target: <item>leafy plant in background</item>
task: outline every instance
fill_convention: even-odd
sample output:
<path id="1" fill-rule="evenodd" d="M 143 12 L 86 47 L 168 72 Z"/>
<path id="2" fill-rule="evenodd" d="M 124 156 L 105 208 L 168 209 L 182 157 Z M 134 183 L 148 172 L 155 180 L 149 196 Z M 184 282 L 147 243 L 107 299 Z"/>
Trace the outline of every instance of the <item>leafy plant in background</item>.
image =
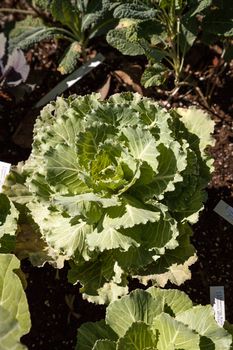
<path id="1" fill-rule="evenodd" d="M 183 0 L 179 1 L 175 0 L 153 0 L 149 1 L 145 0 L 140 1 L 132 0 L 128 0 L 117 7 L 114 11 L 114 16 L 121 20 L 115 29 L 109 31 L 107 38 L 108 43 L 123 53 L 129 55 L 144 55 L 147 57 L 149 64 L 142 76 L 142 84 L 146 87 L 157 85 L 162 85 L 167 79 L 170 73 L 174 74 L 175 85 L 177 86 L 185 80 L 183 69 L 185 56 L 187 52 L 194 43 L 200 31 L 198 27 L 202 26 L 207 38 L 207 32 L 209 38 L 220 34 L 226 36 L 232 35 L 232 10 L 230 15 L 224 16 L 228 11 L 228 7 L 225 2 L 212 0 L 195 0 L 189 1 Z M 219 28 L 217 22 L 221 24 Z M 232 3 L 229 8 L 232 9 Z"/>
<path id="2" fill-rule="evenodd" d="M 73 0 L 53 0 L 49 1 L 41 0 L 35 0 L 32 4 L 39 6 L 51 14 L 53 20 L 61 24 L 59 26 L 46 24 L 42 18 L 37 17 L 27 16 L 23 21 L 17 22 L 11 33 L 11 48 L 17 47 L 22 49 L 26 49 L 30 46 L 43 40 L 55 38 L 62 39 L 69 41 L 70 43 L 61 61 L 58 69 L 63 75 L 72 72 L 75 68 L 78 61 L 81 57 L 86 61 L 86 49 L 90 40 L 91 39 L 106 32 L 115 25 L 116 21 L 112 16 L 112 12 L 116 4 L 114 1 L 104 0 L 100 1 L 92 0 L 71 1 Z"/>
<path id="3" fill-rule="evenodd" d="M 15 97 L 20 97 L 25 92 L 30 89 L 28 85 L 23 84 L 27 79 L 29 74 L 30 68 L 26 61 L 25 57 L 21 49 L 14 49 L 12 53 L 8 55 L 7 48 L 7 39 L 2 32 L 0 35 L 0 89 L 2 90 L 9 89 Z"/>
<path id="4" fill-rule="evenodd" d="M 189 266 L 196 261 L 195 251 L 189 240 L 192 232 L 188 222 L 195 222 L 202 207 L 205 196 L 204 188 L 209 180 L 212 162 L 205 152 L 206 146 L 212 143 L 213 122 L 201 111 L 194 108 L 187 110 L 182 109 L 167 111 L 151 100 L 136 94 L 115 94 L 106 101 L 100 101 L 96 94 L 79 97 L 60 98 L 45 107 L 35 125 L 32 152 L 28 160 L 12 170 L 4 187 L 4 196 L 8 195 L 8 214 L 2 209 L 4 219 L 0 228 L 0 243 L 7 245 L 6 237 L 10 239 L 17 229 L 15 251 L 19 257 L 29 256 L 34 265 L 42 265 L 46 260 L 61 269 L 66 259 L 70 262 L 69 280 L 74 283 L 81 282 L 83 295 L 88 300 L 100 303 L 106 303 L 127 293 L 127 277 L 135 277 L 145 284 L 150 281 L 162 287 L 169 281 L 179 285 L 190 277 Z"/>
<path id="5" fill-rule="evenodd" d="M 213 6 L 211 7 L 211 11 L 206 11 L 202 26 L 203 27 L 202 40 L 204 42 L 207 44 L 218 44 L 222 48 L 222 52 L 219 60 L 217 65 L 214 67 L 214 71 L 212 71 L 211 78 L 215 76 L 219 79 L 233 58 L 233 44 L 232 40 L 233 36 L 233 5 L 232 1 L 228 0 L 222 1 L 212 0 Z M 211 98 L 216 87 L 216 79 L 210 79 L 207 83 L 206 91 L 205 95 L 206 95 L 208 101 L 211 102 Z"/>
<path id="6" fill-rule="evenodd" d="M 209 305 L 205 306 L 199 305 L 193 306 L 192 302 L 186 294 L 177 290 L 163 290 L 153 287 L 144 291 L 139 289 L 134 291 L 118 300 L 111 303 L 107 308 L 105 320 L 83 324 L 78 331 L 76 350 L 124 350 L 128 349 L 147 350 L 151 349 L 156 350 L 205 350 L 209 349 L 222 350 L 231 350 L 232 336 L 227 331 L 219 326 L 215 321 L 212 307 Z"/>

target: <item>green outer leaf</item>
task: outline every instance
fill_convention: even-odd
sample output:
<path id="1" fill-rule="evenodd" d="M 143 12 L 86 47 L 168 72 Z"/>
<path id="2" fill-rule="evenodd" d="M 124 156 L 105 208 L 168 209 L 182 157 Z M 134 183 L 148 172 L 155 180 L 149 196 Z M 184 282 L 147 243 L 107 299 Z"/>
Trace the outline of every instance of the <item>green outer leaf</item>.
<path id="1" fill-rule="evenodd" d="M 110 226 L 116 229 L 123 228 L 128 228 L 133 227 L 140 224 L 145 224 L 148 222 L 155 222 L 159 220 L 161 214 L 159 209 L 155 207 L 153 211 L 148 209 L 141 204 L 134 200 L 124 201 L 122 206 L 112 207 L 106 209 L 106 213 L 103 219 L 103 228 L 108 229 Z"/>
<path id="2" fill-rule="evenodd" d="M 67 32 L 64 28 L 50 27 L 46 26 L 40 18 L 35 18 L 31 16 L 27 16 L 24 20 L 17 22 L 14 29 L 10 32 L 9 49 L 10 53 L 15 48 L 27 49 L 34 44 L 40 42 L 45 39 L 58 38 L 65 38 L 71 41 L 72 33 Z"/>
<path id="3" fill-rule="evenodd" d="M 73 33 L 77 36 L 77 40 L 80 40 L 81 38 L 80 25 L 81 27 L 81 15 L 82 14 L 77 11 L 77 7 L 72 6 L 72 2 L 69 0 L 52 0 L 52 2 L 50 6 L 50 10 L 53 17 L 58 21 L 69 28 L 70 28 Z"/>
<path id="4" fill-rule="evenodd" d="M 29 332 L 31 324 L 29 311 L 25 293 L 24 293 L 22 285 L 20 280 L 13 270 L 19 269 L 20 264 L 18 259 L 14 255 L 8 254 L 0 254 L 0 337 L 1 349 L 8 350 L 13 349 L 23 349 L 24 347 L 20 345 L 20 337 Z"/>
<path id="5" fill-rule="evenodd" d="M 181 285 L 185 281 L 191 278 L 191 273 L 189 267 L 196 262 L 197 258 L 194 247 L 190 243 L 190 238 L 192 231 L 188 224 L 185 224 L 179 224 L 178 229 L 180 233 L 179 237 L 177 238 L 179 245 L 174 249 L 167 249 L 165 253 L 157 258 L 155 262 L 148 264 L 147 268 L 142 268 L 135 277 L 139 279 L 140 282 L 146 285 L 150 280 L 155 284 L 163 288 L 169 280 L 173 283 L 177 285 Z"/>
<path id="6" fill-rule="evenodd" d="M 193 350 L 200 350 L 199 343 L 200 339 L 199 335 L 190 329 L 180 322 L 179 322 L 169 315 L 165 313 L 161 313 L 161 314 L 154 318 L 153 324 L 151 328 L 156 335 L 156 331 L 159 331 L 159 340 L 157 346 L 158 350 L 172 349 Z"/>
<path id="7" fill-rule="evenodd" d="M 209 350 L 213 349 L 213 345 L 215 350 L 229 350 L 231 345 L 232 339 L 231 335 L 217 324 L 214 317 L 214 312 L 212 306 L 208 305 L 209 306 L 204 306 L 198 305 L 188 310 L 183 312 L 176 315 L 176 319 L 186 325 L 191 329 L 195 331 L 203 337 L 207 338 L 209 339 L 203 339 L 204 346 L 199 347 L 204 350 Z"/>
<path id="8" fill-rule="evenodd" d="M 62 59 L 59 64 L 58 71 L 60 71 L 61 74 L 67 74 L 72 73 L 75 69 L 79 60 L 81 52 L 81 48 L 78 42 L 76 41 L 70 45 L 64 54 L 63 58 Z"/>
<path id="9" fill-rule="evenodd" d="M 217 36 L 229 37 L 229 38 L 233 36 L 233 7 L 229 8 L 228 6 L 222 10 L 209 11 L 209 13 L 205 16 L 203 26 L 204 31 L 213 34 Z"/>
<path id="10" fill-rule="evenodd" d="M 158 315 L 163 311 L 162 306 L 159 300 L 153 299 L 151 295 L 144 291 L 139 289 L 130 293 L 130 295 L 125 296 L 120 299 L 113 302 L 108 306 L 106 313 L 106 322 L 118 335 L 120 337 L 124 336 L 131 325 L 135 322 L 142 321 L 148 324 L 152 324 L 154 317 Z"/>
<path id="11" fill-rule="evenodd" d="M 148 131 L 138 127 L 138 128 L 134 129 L 131 127 L 127 127 L 129 128 L 123 128 L 122 132 L 125 137 L 126 137 L 128 144 L 129 150 L 131 154 L 134 158 L 135 159 L 141 162 L 147 162 L 155 172 L 157 171 L 158 163 L 157 158 L 159 154 L 158 150 L 157 149 L 157 145 L 155 139 L 152 134 Z"/>
<path id="12" fill-rule="evenodd" d="M 109 255 L 105 252 L 99 259 L 97 256 L 96 260 L 77 265 L 73 264 L 71 265 L 72 267 L 68 274 L 68 278 L 70 282 L 75 283 L 80 282 L 83 286 L 81 290 L 84 294 L 83 293 L 83 298 L 89 300 L 87 301 L 94 302 L 100 304 L 108 304 L 110 301 L 115 300 L 122 296 L 128 294 L 127 282 L 125 277 L 124 272 L 115 259 L 111 251 Z"/>
<path id="13" fill-rule="evenodd" d="M 1 242 L 5 235 L 15 236 L 18 227 L 17 223 L 19 215 L 19 213 L 13 203 L 9 200 L 5 194 L 0 193 L 0 248 L 1 246 Z"/>
<path id="14" fill-rule="evenodd" d="M 108 340 L 98 340 L 95 344 L 94 348 L 92 349 L 95 350 L 116 350 L 116 348 L 117 344 L 115 342 Z"/>
<path id="15" fill-rule="evenodd" d="M 144 50 L 139 43 L 135 42 L 130 42 L 127 38 L 127 28 L 120 28 L 122 29 L 118 29 L 110 30 L 108 33 L 106 38 L 108 43 L 115 48 L 119 50 L 122 54 L 127 55 L 135 56 L 138 55 L 142 55 L 146 52 Z"/>
<path id="16" fill-rule="evenodd" d="M 85 13 L 82 18 L 82 22 L 81 27 L 83 32 L 88 30 L 89 39 L 97 36 L 104 35 L 111 29 L 117 25 L 117 20 L 113 16 L 113 12 L 114 8 L 118 5 L 118 1 L 111 2 L 107 0 L 95 2 L 97 1 L 89 1 L 88 5 L 86 9 Z"/>
<path id="17" fill-rule="evenodd" d="M 70 39 L 66 34 L 63 29 L 52 27 L 47 27 L 43 26 L 45 27 L 40 27 L 34 28 L 28 31 L 26 31 L 18 36 L 11 39 L 9 43 L 9 50 L 11 51 L 15 48 L 26 49 L 33 45 L 46 39 L 46 40 L 58 38 Z"/>
<path id="18" fill-rule="evenodd" d="M 167 290 L 153 287 L 147 288 L 147 292 L 151 294 L 153 298 L 160 298 L 163 305 L 163 309 L 172 316 L 174 315 L 178 315 L 182 312 L 191 309 L 193 305 L 191 300 L 190 299 L 184 292 L 174 289 Z M 169 307 L 168 311 L 167 307 Z M 170 309 L 171 313 L 169 311 Z"/>
<path id="19" fill-rule="evenodd" d="M 136 192 L 140 197 L 149 198 L 153 198 L 153 196 L 160 196 L 162 199 L 163 194 L 168 191 L 172 191 L 175 189 L 174 184 L 181 181 L 182 177 L 179 175 L 179 171 L 178 166 L 185 167 L 186 163 L 180 152 L 177 154 L 175 152 L 176 145 L 174 143 L 174 147 L 169 146 L 171 147 L 167 148 L 164 144 L 160 144 L 157 148 L 159 155 L 156 160 L 158 163 L 157 171 L 153 175 L 151 181 L 147 186 L 146 184 L 136 187 Z"/>
<path id="20" fill-rule="evenodd" d="M 107 227 L 100 232 L 95 231 L 87 236 L 87 241 L 89 248 L 91 251 L 96 249 L 97 248 L 102 252 L 106 250 L 117 249 L 115 248 L 120 248 L 126 251 L 132 246 L 139 246 L 139 244 L 131 238 L 124 235 L 119 232 L 112 227 Z"/>
<path id="21" fill-rule="evenodd" d="M 120 5 L 116 7 L 113 14 L 115 18 L 125 18 L 142 19 L 142 20 L 146 19 L 150 19 L 156 16 L 157 12 L 157 10 L 153 8 L 152 7 L 142 3 L 141 4 L 135 3 L 126 3 L 124 4 L 120 4 Z"/>
<path id="22" fill-rule="evenodd" d="M 205 150 L 207 146 L 209 146 L 213 145 L 214 141 L 212 135 L 214 131 L 214 121 L 212 121 L 209 115 L 203 111 L 194 107 L 187 109 L 182 108 L 178 108 L 177 111 L 181 116 L 181 120 L 185 125 L 189 132 L 194 134 L 198 137 L 200 141 L 199 145 L 202 155 L 203 155 Z"/>
<path id="23" fill-rule="evenodd" d="M 213 1 L 214 0 L 203 0 L 199 1 L 196 1 L 196 7 L 193 7 L 192 11 L 191 16 L 193 16 L 202 12 L 209 8 L 212 5 Z"/>
<path id="24" fill-rule="evenodd" d="M 92 226 L 81 220 L 76 220 L 76 222 L 72 222 L 71 218 L 64 216 L 61 212 L 51 211 L 42 203 L 31 203 L 27 205 L 32 217 L 39 227 L 43 238 L 47 243 L 50 246 L 59 254 L 64 255 L 66 259 L 76 256 L 82 259 L 88 260 L 89 256 L 87 250 L 87 246 L 85 240 L 88 233 L 92 232 Z"/>
<path id="25" fill-rule="evenodd" d="M 41 18 L 37 17 L 36 18 L 32 16 L 27 16 L 24 20 L 18 21 L 16 23 L 14 29 L 11 30 L 10 34 L 10 38 L 14 38 L 17 37 L 25 32 L 38 28 L 43 27 L 45 27 L 43 20 Z"/>
<path id="26" fill-rule="evenodd" d="M 141 82 L 144 87 L 147 88 L 154 86 L 158 86 L 163 84 L 165 82 L 166 78 L 166 76 L 167 68 L 163 65 L 159 63 L 155 63 L 154 65 L 150 67 L 150 66 L 145 69 L 141 78 Z"/>
<path id="27" fill-rule="evenodd" d="M 230 350 L 231 338 L 231 329 L 228 324 L 229 334 L 224 328 L 218 326 L 214 318 L 213 308 L 209 305 L 205 306 L 199 305 L 193 307 L 192 302 L 185 293 L 178 290 L 162 290 L 158 288 L 152 287 L 144 291 L 141 289 L 134 290 L 130 294 L 110 303 L 107 308 L 106 313 L 106 324 L 103 320 L 95 323 L 88 323 L 81 326 L 78 332 L 78 337 L 77 350 L 108 350 L 107 345 L 109 345 L 109 349 L 126 350 L 218 350 Z"/>
<path id="28" fill-rule="evenodd" d="M 106 324 L 104 320 L 100 320 L 102 321 L 84 323 L 78 328 L 77 339 L 76 350 L 93 350 L 94 346 L 98 340 L 109 340 L 113 341 L 117 340 L 117 336 L 115 332 L 107 325 Z M 97 347 L 97 349 L 101 349 L 101 347 Z M 111 350 L 111 347 L 108 349 Z"/>
<path id="29" fill-rule="evenodd" d="M 197 16 L 192 17 L 190 16 L 190 12 L 189 12 L 182 16 L 180 28 L 180 37 L 179 35 L 180 48 L 183 54 L 184 55 L 194 43 L 198 35 L 199 29 L 199 22 L 196 17 Z"/>
<path id="30" fill-rule="evenodd" d="M 54 148 L 47 152 L 45 160 L 47 161 L 47 172 L 48 180 L 58 191 L 76 194 L 84 193 L 90 190 L 83 181 L 83 179 L 79 176 L 82 175 L 82 170 L 79 164 L 76 150 L 64 145 L 59 144 Z"/>
<path id="31" fill-rule="evenodd" d="M 137 349 L 143 350 L 146 348 L 153 348 L 156 343 L 156 336 L 154 336 L 150 328 L 150 326 L 143 322 L 134 322 L 128 329 L 123 337 L 121 337 L 117 343 L 117 349 L 122 350 L 139 350 Z"/>

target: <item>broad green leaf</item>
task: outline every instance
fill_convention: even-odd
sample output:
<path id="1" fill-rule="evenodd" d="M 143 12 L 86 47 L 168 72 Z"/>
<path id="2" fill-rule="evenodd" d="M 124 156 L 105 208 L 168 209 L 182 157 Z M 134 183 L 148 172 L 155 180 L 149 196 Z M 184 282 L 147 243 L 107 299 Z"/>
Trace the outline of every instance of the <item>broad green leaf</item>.
<path id="1" fill-rule="evenodd" d="M 209 306 L 203 306 L 199 305 L 176 315 L 176 319 L 184 324 L 202 336 L 200 344 L 200 349 L 206 350 L 210 350 L 214 348 L 216 350 L 226 350 L 230 349 L 230 347 L 232 340 L 231 335 L 225 330 L 217 324 L 214 318 L 214 312 L 212 306 L 208 305 Z"/>
<path id="2" fill-rule="evenodd" d="M 180 28 L 179 40 L 180 42 L 180 47 L 182 51 L 183 55 L 191 48 L 194 43 L 198 35 L 199 27 L 199 22 L 195 15 L 192 17 L 190 13 L 192 11 L 190 11 L 183 16 L 182 16 Z"/>
<path id="3" fill-rule="evenodd" d="M 86 7 L 86 11 L 81 11 L 85 13 L 82 18 L 82 23 L 81 27 L 82 31 L 88 30 L 90 39 L 97 36 L 104 35 L 111 29 L 115 27 L 118 21 L 113 17 L 113 12 L 114 8 L 118 5 L 118 1 L 111 2 L 108 0 L 102 0 L 97 2 L 95 1 L 89 1 Z"/>
<path id="4" fill-rule="evenodd" d="M 205 16 L 203 25 L 203 29 L 207 32 L 208 32 L 217 36 L 229 37 L 230 39 L 233 35 L 233 7 L 229 8 L 227 5 L 226 8 L 222 10 L 209 11 L 209 13 Z"/>
<path id="5" fill-rule="evenodd" d="M 155 172 L 157 171 L 158 163 L 157 156 L 158 158 L 159 153 L 157 147 L 157 145 L 155 139 L 151 134 L 149 131 L 138 128 L 134 129 L 130 127 L 126 128 L 125 127 L 122 131 L 123 135 L 126 137 L 131 155 L 137 160 L 141 162 L 147 162 Z"/>
<path id="6" fill-rule="evenodd" d="M 135 322 L 141 321 L 147 324 L 152 324 L 154 318 L 162 312 L 162 305 L 160 304 L 160 300 L 153 299 L 151 295 L 146 292 L 142 290 L 135 290 L 128 295 L 123 297 L 119 300 L 114 301 L 108 306 L 106 314 L 106 322 L 118 335 L 120 337 L 124 336 L 131 325 Z"/>
<path id="7" fill-rule="evenodd" d="M 139 244 L 131 238 L 124 235 L 120 232 L 110 226 L 111 227 L 107 227 L 100 232 L 96 230 L 92 233 L 87 236 L 87 241 L 89 248 L 91 251 L 96 249 L 96 248 L 102 252 L 105 250 L 109 250 L 119 248 L 126 251 L 132 246 L 139 246 Z"/>
<path id="8" fill-rule="evenodd" d="M 94 127 L 90 127 L 86 128 L 84 132 L 80 133 L 77 142 L 77 150 L 79 154 L 80 163 L 85 166 L 87 166 L 90 161 L 95 159 L 96 155 L 97 155 L 100 148 L 105 141 L 106 139 L 108 134 L 111 134 L 111 131 L 114 131 L 110 125 L 104 125 L 100 124 L 97 126 L 96 124 Z"/>
<path id="9" fill-rule="evenodd" d="M 82 109 L 81 105 L 79 110 L 72 108 L 69 102 L 60 97 L 58 97 L 56 101 L 56 107 L 52 104 L 45 106 L 41 112 L 41 115 L 39 119 L 37 119 L 34 129 L 34 135 L 33 154 L 40 156 L 42 152 L 46 153 L 49 149 L 46 139 L 49 138 L 50 140 L 49 145 L 53 147 L 56 145 L 61 143 L 70 146 L 74 147 L 76 143 L 76 138 L 78 133 L 83 130 L 84 127 L 80 120 L 87 111 Z M 54 125 L 54 118 L 56 118 L 56 122 Z"/>
<path id="10" fill-rule="evenodd" d="M 127 38 L 127 28 L 122 28 L 118 29 L 110 30 L 107 35 L 107 42 L 112 46 L 119 50 L 122 54 L 127 55 L 135 56 L 138 55 L 143 55 L 145 51 L 144 50 L 138 42 L 130 42 Z"/>
<path id="11" fill-rule="evenodd" d="M 19 213 L 14 205 L 8 198 L 5 194 L 0 193 L 0 248 L 1 246 L 1 240 L 4 239 L 4 235 L 6 235 L 15 236 L 18 227 L 17 223 L 19 215 Z"/>
<path id="12" fill-rule="evenodd" d="M 102 321 L 84 323 L 78 329 L 77 339 L 76 350 L 91 350 L 95 347 L 94 346 L 98 340 L 108 340 L 113 341 L 117 340 L 117 336 L 115 332 L 107 325 L 106 324 L 104 320 L 100 320 Z M 97 348 L 99 350 L 107 350 L 106 346 L 102 348 L 101 348 L 99 344 Z M 112 350 L 111 346 L 107 349 Z M 114 346 L 113 349 L 115 349 Z"/>
<path id="13" fill-rule="evenodd" d="M 143 322 L 137 321 L 139 322 L 134 322 L 128 329 L 123 337 L 118 340 L 117 345 L 117 349 L 120 350 L 143 350 L 147 348 L 153 348 L 156 343 L 156 337 L 152 332 L 150 329 L 150 326 Z"/>
<path id="14" fill-rule="evenodd" d="M 29 15 L 26 19 L 17 23 L 15 29 L 10 33 L 9 50 L 11 51 L 15 48 L 27 49 L 28 48 L 36 43 L 43 41 L 41 40 L 56 38 L 67 38 L 71 35 L 61 28 L 51 27 L 46 27 L 40 19 L 36 19 L 30 16 Z"/>
<path id="15" fill-rule="evenodd" d="M 195 1 L 193 2 L 197 5 L 194 7 L 193 7 L 192 11 L 191 16 L 193 16 L 202 12 L 207 9 L 212 5 L 213 1 L 214 0 L 203 0 L 199 1 Z"/>
<path id="16" fill-rule="evenodd" d="M 27 348 L 23 345 L 20 342 L 20 338 L 22 334 L 22 331 L 18 322 L 8 311 L 1 306 L 0 307 L 0 332 L 1 350 L 9 350 L 13 349 L 18 350 L 26 350 Z"/>
<path id="17" fill-rule="evenodd" d="M 10 38 L 14 38 L 22 34 L 26 31 L 45 26 L 43 21 L 41 18 L 37 17 L 27 16 L 24 20 L 18 21 L 16 22 L 15 27 L 11 30 L 10 34 Z"/>
<path id="18" fill-rule="evenodd" d="M 14 255 L 8 254 L 0 254 L 0 339 L 1 349 L 5 350 L 16 349 L 16 350 L 25 349 L 25 347 L 20 344 L 20 337 L 29 332 L 31 324 L 29 311 L 25 293 L 24 292 L 20 279 L 14 271 L 19 269 L 20 264 L 18 259 Z"/>
<path id="19" fill-rule="evenodd" d="M 174 185 L 177 181 L 181 181 L 182 177 L 176 177 L 178 173 L 178 166 L 177 157 L 174 153 L 174 150 L 170 148 L 166 148 L 162 143 L 157 148 L 159 155 L 156 161 L 158 162 L 157 170 L 157 174 L 152 177 L 151 182 L 147 185 L 141 185 L 136 188 L 136 192 L 140 195 L 145 198 L 151 198 L 154 196 L 162 196 L 164 192 L 174 190 Z"/>
<path id="20" fill-rule="evenodd" d="M 3 186 L 3 193 L 8 196 L 11 201 L 15 203 L 24 204 L 33 199 L 32 195 L 26 185 L 26 175 L 23 170 L 23 163 L 18 163 L 18 165 L 16 166 L 12 166 L 9 174 L 5 180 L 5 182 Z"/>
<path id="21" fill-rule="evenodd" d="M 76 151 L 67 146 L 58 144 L 56 148 L 51 150 L 47 152 L 46 156 L 48 173 L 48 181 L 63 193 L 69 193 L 69 192 L 74 194 L 85 193 L 88 189 L 84 182 L 84 174 L 80 166 L 78 161 L 78 157 Z"/>
<path id="22" fill-rule="evenodd" d="M 179 349 L 186 350 L 200 350 L 199 344 L 200 338 L 198 334 L 197 334 L 186 326 L 183 323 L 179 322 L 169 315 L 165 313 L 162 313 L 156 317 L 153 322 L 152 329 L 156 335 L 156 331 L 159 331 L 159 338 L 157 346 L 157 350 L 166 350 L 164 349 L 171 350 Z"/>
<path id="23" fill-rule="evenodd" d="M 165 81 L 166 80 L 167 70 L 163 65 L 159 63 L 156 63 L 152 66 L 150 66 L 146 68 L 141 78 L 141 83 L 146 87 L 144 88 L 149 88 L 149 87 L 162 85 Z"/>
<path id="24" fill-rule="evenodd" d="M 145 4 L 141 3 L 142 4 L 136 3 L 125 3 L 125 4 L 118 5 L 114 11 L 114 17 L 117 18 L 127 18 L 140 19 L 144 20 L 146 19 L 150 19 L 156 16 L 157 12 L 157 10 Z"/>
<path id="25" fill-rule="evenodd" d="M 76 215 L 80 213 L 79 211 L 72 208 L 75 204 L 76 203 L 77 204 L 81 202 L 96 202 L 100 204 L 103 208 L 106 208 L 119 205 L 120 203 L 117 197 L 113 197 L 109 198 L 97 196 L 96 194 L 89 192 L 91 193 L 86 193 L 78 195 L 72 196 L 55 196 L 54 199 L 54 203 L 56 204 L 60 204 L 63 208 L 67 209 L 70 214 L 72 213 Z"/>
<path id="26" fill-rule="evenodd" d="M 103 226 L 106 230 L 110 227 L 117 229 L 122 227 L 123 228 L 129 228 L 141 224 L 145 224 L 148 222 L 154 222 L 159 220 L 160 216 L 160 212 L 158 208 L 154 208 L 156 211 L 152 211 L 141 205 L 140 208 L 138 201 L 130 201 L 126 200 L 122 206 L 112 207 L 106 209 L 106 213 L 103 220 Z"/>
<path id="27" fill-rule="evenodd" d="M 160 301 L 163 305 L 163 310 L 168 313 L 170 314 L 170 316 L 178 315 L 184 311 L 191 309 L 193 306 L 192 302 L 188 296 L 183 292 L 175 289 L 169 289 L 169 290 L 152 287 L 151 287 L 147 289 L 147 292 L 151 294 L 155 299 L 159 297 L 162 300 Z"/>
<path id="28" fill-rule="evenodd" d="M 186 280 L 191 279 L 191 273 L 189 267 L 196 262 L 197 258 L 194 247 L 190 243 L 190 236 L 192 232 L 188 224 L 181 225 L 181 223 L 178 227 L 180 234 L 177 239 L 179 245 L 174 249 L 167 249 L 164 254 L 158 257 L 156 261 L 140 272 L 139 275 L 135 276 L 142 283 L 146 285 L 149 281 L 153 281 L 153 283 L 163 288 L 169 280 L 173 283 L 177 285 L 181 285 Z"/>
<path id="29" fill-rule="evenodd" d="M 141 224 L 121 231 L 126 235 L 139 242 L 142 247 L 146 250 L 153 252 L 153 250 L 158 251 L 159 247 L 164 250 L 165 247 L 169 249 L 174 249 L 178 244 L 175 240 L 179 233 L 176 224 L 169 216 L 165 216 L 161 215 L 160 219 L 157 221 L 152 223 L 148 223 L 145 225 Z"/>
<path id="30" fill-rule="evenodd" d="M 116 350 L 116 348 L 117 344 L 115 342 L 108 340 L 98 340 L 95 344 L 94 348 L 92 349 L 95 350 Z"/>
<path id="31" fill-rule="evenodd" d="M 78 40 L 82 39 L 81 38 L 81 32 L 80 27 L 81 25 L 80 20 L 81 22 L 80 15 L 81 15 L 72 4 L 73 3 L 69 0 L 52 0 L 50 7 L 50 10 L 53 17 L 58 21 L 64 25 L 71 29 L 72 33 L 73 31 L 77 37 Z"/>
<path id="32" fill-rule="evenodd" d="M 87 252 L 86 237 L 92 230 L 92 226 L 88 224 L 80 219 L 73 220 L 65 215 L 63 216 L 61 212 L 51 211 L 42 204 L 44 203 L 30 203 L 28 207 L 33 218 L 40 228 L 41 233 L 43 238 L 47 243 L 50 246 L 58 253 L 65 256 L 68 259 L 76 255 L 82 257 L 86 260 L 88 260 L 89 256 Z"/>
<path id="33" fill-rule="evenodd" d="M 153 262 L 153 257 L 154 253 L 145 248 L 141 245 L 138 247 L 130 247 L 128 251 L 118 251 L 115 255 L 117 260 L 119 264 L 123 269 L 125 271 L 130 275 L 135 274 L 139 271 L 144 268 L 149 264 Z M 135 277 L 134 275 L 133 278 Z"/>
<path id="34" fill-rule="evenodd" d="M 87 301 L 94 302 L 100 304 L 108 304 L 110 301 L 118 299 L 121 296 L 127 294 L 128 290 L 126 286 L 126 280 L 124 274 L 124 272 L 118 264 L 113 258 L 113 254 L 110 253 L 102 255 L 101 259 L 93 261 L 93 259 L 91 263 L 87 262 L 78 265 L 72 264 L 72 268 L 69 272 L 68 276 L 70 282 L 75 283 L 80 282 L 83 286 L 81 290 L 84 294 L 83 293 L 83 298 L 89 300 Z"/>
<path id="35" fill-rule="evenodd" d="M 58 71 L 60 71 L 61 74 L 67 74 L 72 73 L 75 69 L 79 60 L 81 52 L 81 48 L 79 43 L 76 41 L 72 43 L 65 52 L 63 57 L 59 64 Z"/>
<path id="36" fill-rule="evenodd" d="M 199 146 L 202 154 L 204 154 L 204 152 L 207 146 L 213 145 L 213 141 L 214 141 L 211 135 L 213 134 L 214 130 L 214 121 L 212 121 L 209 115 L 203 111 L 199 109 L 193 108 L 186 109 L 182 108 L 178 108 L 177 111 L 181 116 L 181 120 L 185 125 L 189 132 L 195 134 L 199 139 Z"/>

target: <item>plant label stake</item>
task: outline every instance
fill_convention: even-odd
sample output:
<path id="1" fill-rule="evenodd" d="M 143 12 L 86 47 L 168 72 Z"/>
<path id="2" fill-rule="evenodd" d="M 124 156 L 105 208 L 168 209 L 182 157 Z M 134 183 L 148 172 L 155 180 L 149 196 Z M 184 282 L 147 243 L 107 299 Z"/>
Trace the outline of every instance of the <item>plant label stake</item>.
<path id="1" fill-rule="evenodd" d="M 233 225 L 233 208 L 225 202 L 222 200 L 220 200 L 216 207 L 215 206 L 214 211 L 222 217 L 231 224 Z"/>
<path id="2" fill-rule="evenodd" d="M 34 108 L 38 108 L 43 106 L 49 102 L 54 99 L 59 95 L 72 86 L 80 80 L 87 74 L 96 67 L 103 62 L 105 58 L 102 54 L 98 53 L 95 58 L 94 58 L 90 60 L 84 64 L 79 68 L 72 73 L 58 84 L 44 96 L 40 99 L 34 107 Z"/>
<path id="3" fill-rule="evenodd" d="M 215 316 L 215 319 L 218 324 L 218 325 L 223 327 L 225 320 L 225 301 L 224 290 L 224 286 L 210 286 L 210 302 L 213 307 Z"/>
<path id="4" fill-rule="evenodd" d="M 2 187 L 4 183 L 5 179 L 9 172 L 11 167 L 11 164 L 9 163 L 4 162 L 0 161 L 0 192 L 2 191 Z"/>

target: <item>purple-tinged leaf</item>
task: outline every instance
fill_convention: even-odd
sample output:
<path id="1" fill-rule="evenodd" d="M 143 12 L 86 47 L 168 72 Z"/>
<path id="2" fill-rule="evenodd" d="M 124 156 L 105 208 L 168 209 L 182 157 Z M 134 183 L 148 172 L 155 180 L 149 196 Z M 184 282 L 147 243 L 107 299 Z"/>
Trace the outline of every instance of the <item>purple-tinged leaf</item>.
<path id="1" fill-rule="evenodd" d="M 7 75 L 11 72 L 14 71 L 17 78 L 13 78 L 12 81 L 8 79 L 8 85 L 15 86 L 19 85 L 21 82 L 25 82 L 28 76 L 30 68 L 26 61 L 25 57 L 22 51 L 18 49 L 14 49 L 12 53 L 8 58 L 8 61 L 6 67 L 5 65 L 4 74 Z"/>
<path id="2" fill-rule="evenodd" d="M 5 53 L 6 45 L 7 40 L 4 34 L 2 32 L 0 35 L 0 60 L 4 57 Z"/>

